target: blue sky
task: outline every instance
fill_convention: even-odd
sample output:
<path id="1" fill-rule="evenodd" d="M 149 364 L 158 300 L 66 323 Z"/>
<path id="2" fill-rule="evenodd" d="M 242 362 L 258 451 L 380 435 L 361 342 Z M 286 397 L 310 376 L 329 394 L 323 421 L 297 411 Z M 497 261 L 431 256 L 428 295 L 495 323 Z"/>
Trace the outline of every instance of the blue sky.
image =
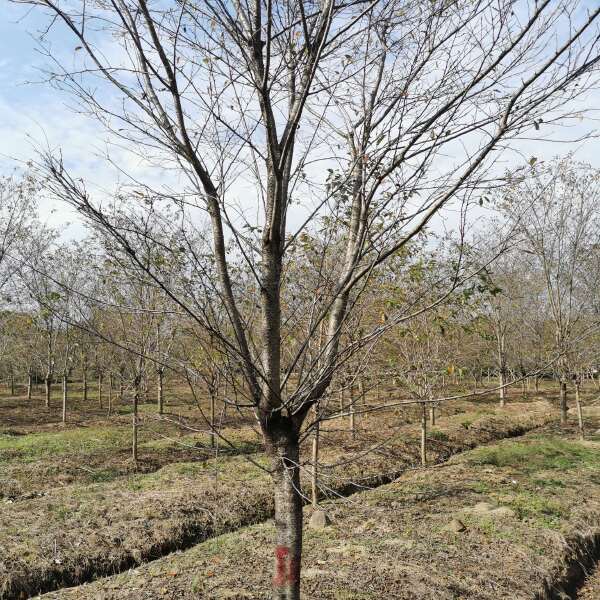
<path id="1" fill-rule="evenodd" d="M 48 144 L 52 148 L 63 148 L 78 176 L 92 179 L 100 185 L 110 187 L 114 180 L 114 174 L 94 155 L 94 148 L 101 148 L 104 133 L 95 122 L 73 112 L 69 107 L 70 99 L 43 83 L 33 83 L 43 79 L 42 69 L 49 59 L 37 51 L 34 35 L 48 20 L 35 11 L 28 11 L 25 7 L 4 2 L 0 8 L 0 172 L 7 174 L 15 164 L 14 159 L 24 161 L 35 156 L 35 146 Z M 571 144 L 542 143 L 538 141 L 520 143 L 523 156 L 534 155 L 540 159 L 549 159 L 556 155 L 574 151 L 577 158 L 589 162 L 600 169 L 600 140 L 592 139 L 585 143 Z M 554 131 L 553 138 L 577 137 L 590 130 L 598 127 L 598 123 L 591 119 L 586 118 L 567 131 Z M 581 110 L 600 109 L 600 92 L 596 91 L 588 94 L 577 108 Z M 73 39 L 66 35 L 64 39 L 56 39 L 56 48 L 63 52 L 72 51 Z M 50 209 L 45 209 L 50 220 L 65 220 L 64 212 L 50 217 Z M 591 0 L 590 5 L 594 5 L 598 0 Z"/>

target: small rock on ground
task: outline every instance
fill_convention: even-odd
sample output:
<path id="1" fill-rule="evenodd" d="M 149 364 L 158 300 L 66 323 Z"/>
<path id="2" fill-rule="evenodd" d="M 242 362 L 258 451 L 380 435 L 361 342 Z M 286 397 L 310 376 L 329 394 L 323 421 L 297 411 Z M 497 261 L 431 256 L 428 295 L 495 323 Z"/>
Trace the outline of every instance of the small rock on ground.
<path id="1" fill-rule="evenodd" d="M 312 514 L 310 518 L 308 526 L 312 529 L 322 529 L 331 524 L 331 520 L 325 511 L 321 510 L 315 510 Z"/>
<path id="2" fill-rule="evenodd" d="M 446 526 L 444 526 L 442 530 L 457 533 L 462 532 L 466 530 L 466 526 L 460 520 L 456 519 L 452 519 Z"/>

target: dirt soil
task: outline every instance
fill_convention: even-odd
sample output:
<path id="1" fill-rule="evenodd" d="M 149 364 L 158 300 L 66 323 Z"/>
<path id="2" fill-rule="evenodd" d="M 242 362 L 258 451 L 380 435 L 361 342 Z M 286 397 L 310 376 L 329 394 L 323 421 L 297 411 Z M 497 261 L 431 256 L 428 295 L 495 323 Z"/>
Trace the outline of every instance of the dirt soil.
<path id="1" fill-rule="evenodd" d="M 600 600 L 600 568 L 597 563 L 595 570 L 588 576 L 585 582 L 576 595 L 576 600 Z"/>
<path id="2" fill-rule="evenodd" d="M 600 532 L 600 436 L 581 443 L 572 428 L 558 435 L 554 427 L 466 452 L 435 468 L 408 472 L 389 485 L 325 505 L 332 522 L 328 527 L 316 530 L 306 527 L 303 566 L 303 597 L 313 600 L 358 600 L 390 598 L 401 600 L 496 600 L 500 598 L 532 600 L 546 581 L 556 581 L 564 570 L 570 538 Z M 270 521 L 208 540 L 187 551 L 174 554 L 113 577 L 98 580 L 88 585 L 48 594 L 42 598 L 62 600 L 226 599 L 268 599 L 274 526 Z M 580 598 L 598 598 L 597 588 L 591 587 Z M 589 586 L 597 585 L 593 577 Z"/>
<path id="3" fill-rule="evenodd" d="M 50 490 L 43 496 L 4 504 L 0 519 L 0 598 L 15 598 L 78 583 L 116 572 L 246 525 L 266 520 L 273 513 L 269 476 L 259 465 L 266 465 L 266 457 L 255 455 L 256 465 L 239 456 L 226 456 L 199 462 L 167 465 L 152 473 L 140 474 L 89 485 L 75 484 Z M 328 488 L 347 493 L 389 481 L 418 463 L 418 430 L 414 424 L 397 426 L 388 423 L 389 442 L 360 461 L 351 460 L 362 455 L 370 435 L 381 442 L 383 430 L 364 436 L 359 440 L 342 444 L 336 438 L 341 435 L 333 423 L 321 460 L 324 464 L 323 481 Z M 439 462 L 451 454 L 498 438 L 519 434 L 528 429 L 539 426 L 556 416 L 545 401 L 522 404 L 513 404 L 500 414 L 488 407 L 477 412 L 442 418 L 432 434 L 431 462 Z"/>

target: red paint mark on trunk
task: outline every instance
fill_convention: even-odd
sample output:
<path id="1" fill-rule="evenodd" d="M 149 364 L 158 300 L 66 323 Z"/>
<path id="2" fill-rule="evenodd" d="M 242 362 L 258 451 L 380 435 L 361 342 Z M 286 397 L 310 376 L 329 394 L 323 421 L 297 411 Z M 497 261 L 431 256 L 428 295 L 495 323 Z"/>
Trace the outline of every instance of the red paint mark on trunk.
<path id="1" fill-rule="evenodd" d="M 274 579 L 274 584 L 277 586 L 285 586 L 291 584 L 295 584 L 299 579 L 300 562 L 296 557 L 292 556 L 289 547 L 285 546 L 277 546 L 275 551 L 276 565 Z"/>
<path id="2" fill-rule="evenodd" d="M 299 581 L 300 562 L 295 556 L 291 555 L 290 548 L 286 546 L 277 546 L 275 551 L 276 565 L 274 579 L 274 584 L 277 586 L 285 586 L 290 584 L 294 584 Z"/>
<path id="3" fill-rule="evenodd" d="M 274 584 L 278 586 L 282 586 L 286 584 L 288 577 L 288 566 L 290 550 L 287 546 L 277 546 L 275 550 L 276 565 L 274 579 Z"/>

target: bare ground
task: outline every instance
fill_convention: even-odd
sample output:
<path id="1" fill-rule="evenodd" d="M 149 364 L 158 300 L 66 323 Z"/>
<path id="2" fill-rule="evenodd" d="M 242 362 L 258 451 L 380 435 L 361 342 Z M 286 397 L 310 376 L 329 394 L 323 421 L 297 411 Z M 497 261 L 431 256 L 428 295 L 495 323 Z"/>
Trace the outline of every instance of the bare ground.
<path id="1" fill-rule="evenodd" d="M 436 468 L 408 472 L 389 485 L 326 505 L 333 524 L 321 530 L 305 530 L 303 597 L 319 600 L 395 598 L 401 600 L 462 600 L 533 599 L 547 583 L 559 580 L 570 552 L 570 539 L 600 531 L 600 437 L 581 443 L 572 428 L 565 433 L 553 428 L 465 453 Z M 43 596 L 49 599 L 114 600 L 239 598 L 256 599 L 269 598 L 273 525 L 270 521 L 205 541 L 186 552 L 177 553 L 121 574 L 69 590 L 62 590 Z M 597 598 L 594 578 L 581 599 Z M 448 528 L 455 518 L 465 526 L 460 532 Z"/>
<path id="2" fill-rule="evenodd" d="M 12 598 L 73 584 L 118 571 L 251 523 L 263 521 L 273 514 L 268 474 L 242 457 L 223 457 L 198 463 L 180 463 L 166 466 L 153 473 L 132 475 L 128 477 L 91 485 L 74 484 L 51 490 L 44 496 L 6 504 L 0 518 L 1 545 L 0 582 L 0 597 Z M 329 487 L 346 493 L 391 480 L 417 462 L 418 433 L 414 425 L 387 425 L 393 434 L 385 447 L 360 462 L 347 460 L 362 453 L 371 433 L 354 442 L 338 443 L 341 433 L 332 428 L 322 458 L 324 464 L 334 465 L 324 471 L 324 480 Z M 513 404 L 501 414 L 494 415 L 491 408 L 469 415 L 460 414 L 442 419 L 438 428 L 438 440 L 431 452 L 432 461 L 444 460 L 452 453 L 501 437 L 517 434 L 548 421 L 553 415 L 546 402 Z M 257 462 L 265 461 L 264 457 L 256 455 Z M 383 432 L 379 430 L 376 436 L 380 440 Z"/>
<path id="3" fill-rule="evenodd" d="M 586 580 L 584 584 L 578 592 L 576 596 L 577 600 L 600 600 L 600 569 L 597 564 L 595 569 Z"/>

